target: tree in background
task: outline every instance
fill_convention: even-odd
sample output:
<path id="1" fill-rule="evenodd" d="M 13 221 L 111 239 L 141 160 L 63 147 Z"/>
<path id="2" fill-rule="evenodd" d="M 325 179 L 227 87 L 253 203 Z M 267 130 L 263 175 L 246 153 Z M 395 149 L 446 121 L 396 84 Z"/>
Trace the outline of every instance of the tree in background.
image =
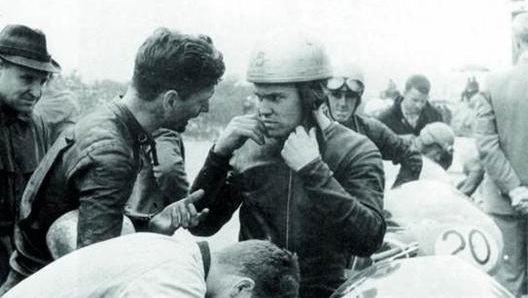
<path id="1" fill-rule="evenodd" d="M 210 102 L 210 112 L 201 114 L 198 118 L 191 120 L 184 135 L 191 138 L 206 140 L 213 140 L 233 116 L 243 114 L 244 110 L 244 103 L 247 97 L 252 95 L 251 86 L 241 81 L 237 75 L 228 75 L 224 80 L 217 85 L 215 94 Z M 88 83 L 84 82 L 78 72 L 74 71 L 69 74 L 57 76 L 50 82 L 54 88 L 61 89 L 67 89 L 73 92 L 77 96 L 81 110 L 81 114 L 85 114 L 91 111 L 96 107 L 110 101 L 117 96 L 125 92 L 128 84 L 109 80 L 101 80 Z"/>

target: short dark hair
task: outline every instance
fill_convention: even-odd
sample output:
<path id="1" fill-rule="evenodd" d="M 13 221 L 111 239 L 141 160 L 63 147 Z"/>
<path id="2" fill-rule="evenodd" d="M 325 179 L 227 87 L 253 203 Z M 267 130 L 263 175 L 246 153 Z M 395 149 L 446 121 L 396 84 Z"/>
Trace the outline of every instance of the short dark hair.
<path id="1" fill-rule="evenodd" d="M 408 91 L 414 88 L 419 91 L 419 92 L 428 95 L 431 88 L 431 86 L 430 82 L 426 76 L 421 74 L 415 74 L 411 76 L 410 76 L 406 82 L 405 89 L 405 91 Z"/>
<path id="2" fill-rule="evenodd" d="M 214 47 L 210 37 L 203 35 L 196 36 L 184 34 L 164 28 L 159 28 L 141 44 L 136 57 L 132 83 L 141 98 L 151 101 L 163 91 L 173 89 L 184 99 L 192 93 L 206 87 L 212 86 L 218 83 L 225 70 L 222 54 Z"/>
<path id="3" fill-rule="evenodd" d="M 316 80 L 305 82 L 295 83 L 295 87 L 296 87 L 301 100 L 303 119 L 303 124 L 307 127 L 318 127 L 316 119 L 314 117 L 312 112 L 317 109 L 323 104 L 328 102 L 328 98 L 324 90 L 323 86 L 326 80 Z"/>
<path id="4" fill-rule="evenodd" d="M 265 297 L 276 298 L 280 297 L 289 298 L 293 298 L 298 297 L 300 276 L 298 260 L 296 255 L 284 249 L 280 248 L 268 241 L 260 240 L 247 240 L 227 247 L 216 253 L 219 263 L 233 271 L 228 273 L 241 275 L 254 279 L 255 285 L 253 297 Z"/>

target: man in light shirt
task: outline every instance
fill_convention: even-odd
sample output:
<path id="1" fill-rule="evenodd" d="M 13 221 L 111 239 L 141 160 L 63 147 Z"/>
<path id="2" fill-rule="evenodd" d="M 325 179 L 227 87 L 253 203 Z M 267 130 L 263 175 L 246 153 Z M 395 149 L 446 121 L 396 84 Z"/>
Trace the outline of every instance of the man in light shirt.
<path id="1" fill-rule="evenodd" d="M 186 298 L 201 298 L 284 297 L 293 298 L 298 296 L 299 270 L 296 256 L 267 241 L 258 240 L 242 241 L 216 252 L 210 253 L 205 242 L 197 243 L 172 237 L 151 233 L 135 233 L 95 244 L 73 252 L 59 259 L 28 278 L 9 291 L 3 298 L 33 297 L 74 298 L 150 297 L 155 298 L 171 297 Z"/>

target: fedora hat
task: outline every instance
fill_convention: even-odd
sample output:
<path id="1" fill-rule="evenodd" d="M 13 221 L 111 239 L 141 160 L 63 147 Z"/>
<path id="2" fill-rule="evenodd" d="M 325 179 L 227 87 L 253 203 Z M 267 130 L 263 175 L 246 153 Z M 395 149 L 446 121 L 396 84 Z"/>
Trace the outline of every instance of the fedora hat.
<path id="1" fill-rule="evenodd" d="M 0 57 L 11 63 L 22 66 L 46 72 L 58 73 L 62 69 L 56 61 L 52 59 L 47 50 L 46 38 L 43 32 L 28 27 L 23 25 L 6 25 L 0 33 Z"/>

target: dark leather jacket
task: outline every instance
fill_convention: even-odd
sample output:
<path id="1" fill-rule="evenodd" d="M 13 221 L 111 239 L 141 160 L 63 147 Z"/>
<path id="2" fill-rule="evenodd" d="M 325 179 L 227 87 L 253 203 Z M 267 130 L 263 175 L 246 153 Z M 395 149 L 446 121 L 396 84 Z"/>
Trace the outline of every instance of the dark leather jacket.
<path id="1" fill-rule="evenodd" d="M 249 140 L 231 159 L 220 156 L 211 151 L 192 188 L 205 190 L 205 196 L 197 208 L 210 207 L 210 212 L 205 221 L 190 231 L 197 235 L 211 235 L 218 231 L 230 218 L 233 212 L 240 206 L 240 240 L 251 239 L 267 239 L 298 254 L 300 262 L 302 283 L 301 293 L 314 284 L 334 289 L 345 280 L 344 270 L 351 255 L 369 256 L 381 246 L 386 227 L 382 214 L 384 177 L 380 154 L 374 145 L 367 138 L 352 131 L 337 123 L 332 123 L 318 139 L 321 156 L 296 173 L 290 169 L 279 154 L 283 143 L 267 143 L 262 147 Z"/>
<path id="2" fill-rule="evenodd" d="M 377 147 L 381 154 L 383 160 L 390 160 L 395 164 L 401 165 L 398 175 L 392 187 L 396 187 L 404 183 L 416 180 L 418 179 L 422 168 L 422 158 L 421 153 L 412 147 L 410 142 L 400 137 L 385 125 L 377 119 L 361 115 L 353 114 L 343 125 L 359 133 L 368 137 Z"/>
<path id="3" fill-rule="evenodd" d="M 24 117 L 16 114 L 10 109 L 0 104 L 0 235 L 7 235 L 12 236 L 16 217 L 24 188 L 31 175 L 36 168 L 48 149 L 49 145 L 50 134 L 46 124 L 40 116 L 34 114 Z"/>
<path id="4" fill-rule="evenodd" d="M 189 186 L 185 169 L 185 162 L 184 145 L 180 135 L 176 132 L 171 130 L 162 128 L 157 130 L 152 134 L 156 144 L 156 152 L 158 160 L 158 165 L 153 165 L 148 155 L 142 155 L 142 168 L 136 180 L 131 196 L 128 201 L 125 208 L 125 213 L 132 221 L 137 231 L 147 231 L 149 219 L 162 210 L 168 205 L 186 197 L 188 193 Z M 148 148 L 147 152 L 151 152 Z"/>
<path id="5" fill-rule="evenodd" d="M 13 268 L 23 275 L 29 275 L 44 266 L 52 260 L 46 245 L 45 238 L 47 230 L 54 220 L 70 210 L 79 208 L 78 237 L 78 248 L 118 236 L 121 231 L 124 207 L 130 195 L 135 179 L 140 168 L 140 153 L 142 144 L 151 139 L 124 105 L 111 103 L 82 118 L 72 129 L 61 136 L 50 149 L 30 179 L 22 198 L 20 218 L 15 235 L 15 243 L 18 255 Z"/>
<path id="6" fill-rule="evenodd" d="M 412 127 L 407 121 L 403 115 L 401 108 L 401 103 L 404 98 L 400 96 L 395 100 L 393 105 L 387 110 L 382 113 L 378 118 L 382 122 L 398 135 L 405 135 L 410 134 L 418 136 L 421 130 L 428 124 L 434 122 L 442 122 L 443 118 L 441 113 L 427 101 L 421 113 L 417 122 L 416 127 Z"/>

